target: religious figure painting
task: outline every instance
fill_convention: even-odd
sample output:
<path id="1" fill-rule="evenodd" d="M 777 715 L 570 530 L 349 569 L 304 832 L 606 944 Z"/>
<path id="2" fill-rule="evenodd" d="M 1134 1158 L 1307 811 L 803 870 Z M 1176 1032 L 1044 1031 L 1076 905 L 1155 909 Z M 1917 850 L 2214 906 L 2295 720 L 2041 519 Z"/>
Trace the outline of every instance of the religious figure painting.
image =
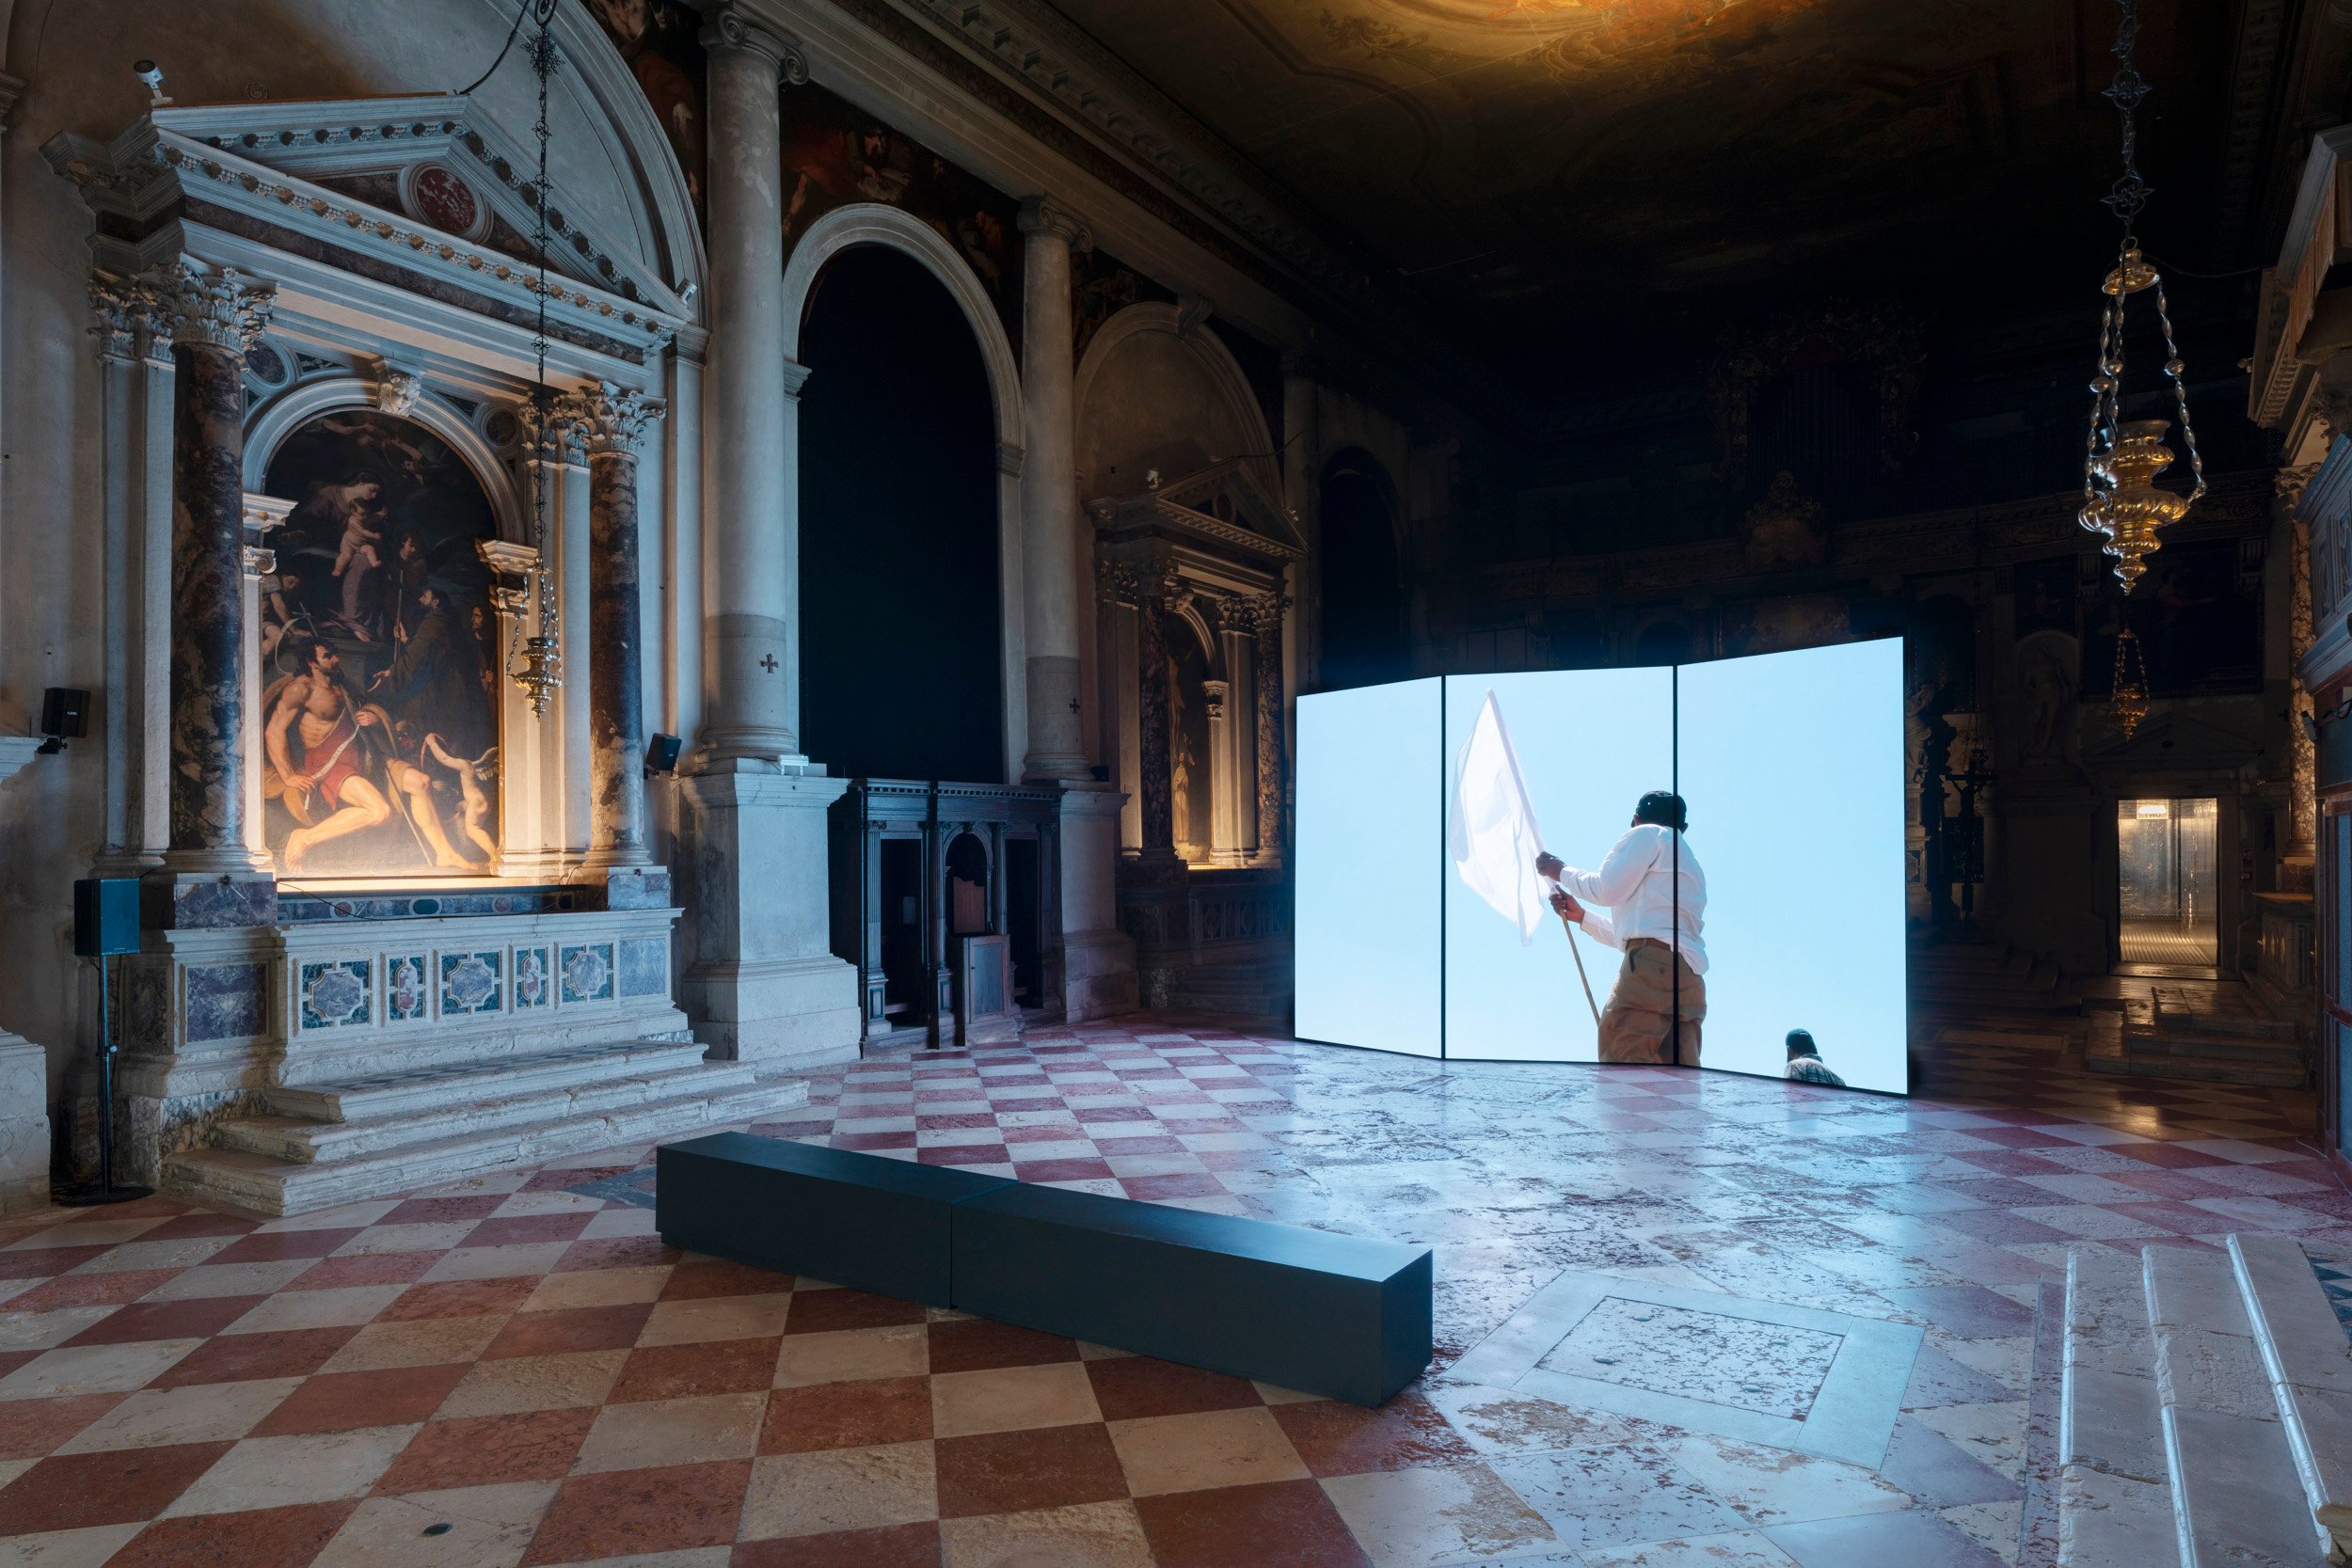
<path id="1" fill-rule="evenodd" d="M 2080 687 L 2085 699 L 2105 700 L 2112 693 L 2116 637 L 2127 624 L 2139 639 L 2150 697 L 2185 697 L 2256 691 L 2261 687 L 2260 564 L 2249 571 L 2236 541 L 2165 545 L 2147 559 L 2147 571 L 2128 599 L 2110 584 L 2084 611 L 2086 633 L 2082 643 Z"/>
<path id="2" fill-rule="evenodd" d="M 818 87 L 802 85 L 786 94 L 784 230 L 788 246 L 826 212 L 853 202 L 875 202 L 899 207 L 935 230 L 960 254 L 990 294 L 1017 353 L 1021 327 L 1020 239 L 1017 203 L 975 177 Z"/>
<path id="3" fill-rule="evenodd" d="M 698 214 L 704 207 L 707 151 L 707 134 L 703 84 L 705 77 L 704 51 L 698 38 L 704 20 L 684 0 L 589 0 L 588 9 L 613 42 L 641 87 L 680 164 Z"/>
<path id="4" fill-rule="evenodd" d="M 451 447 L 419 424 L 369 409 L 326 414 L 292 434 L 270 460 L 264 490 L 296 504 L 270 539 L 278 568 L 262 592 L 264 837 L 283 877 L 458 876 L 491 872 L 499 847 L 496 620 L 478 545 L 496 536 L 493 513 L 481 484 Z"/>

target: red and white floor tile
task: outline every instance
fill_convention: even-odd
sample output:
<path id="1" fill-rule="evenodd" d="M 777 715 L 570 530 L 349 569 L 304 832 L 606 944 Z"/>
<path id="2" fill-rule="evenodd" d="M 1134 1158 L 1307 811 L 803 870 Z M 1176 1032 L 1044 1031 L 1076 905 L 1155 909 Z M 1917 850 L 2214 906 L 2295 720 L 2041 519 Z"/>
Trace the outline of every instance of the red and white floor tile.
<path id="1" fill-rule="evenodd" d="M 1909 1101 L 1667 1069 L 1426 1063 L 1155 1022 L 1042 1033 L 1024 1047 L 863 1063 L 821 1076 L 808 1109 L 760 1132 L 1137 1197 L 1436 1245 L 1439 1359 L 1423 1382 L 1376 1412 L 670 1250 L 651 1233 L 649 1150 L 620 1150 L 263 1225 L 157 1200 L 0 1225 L 0 1564 L 56 1568 L 483 1568 L 591 1563 L 630 1568 L 1511 1563 L 1565 1567 L 1993 1565 L 2033 1555 L 2034 1321 L 2071 1245 L 2210 1244 L 2231 1229 L 2274 1229 L 2352 1247 L 2352 1202 L 2308 1149 L 2308 1096 L 2090 1078 L 2048 1036 L 1992 1029 L 1928 1048 L 1931 1077 Z M 1767 1305 L 1921 1327 L 1881 1462 L 1854 1465 L 1453 1377 L 1452 1364 L 1568 1272 L 1706 1293 L 1733 1322 Z M 1629 1386 L 1724 1376 L 1731 1337 Z M 1743 1387 L 1757 1401 L 1806 1396 L 1791 1367 L 1751 1363 Z"/>

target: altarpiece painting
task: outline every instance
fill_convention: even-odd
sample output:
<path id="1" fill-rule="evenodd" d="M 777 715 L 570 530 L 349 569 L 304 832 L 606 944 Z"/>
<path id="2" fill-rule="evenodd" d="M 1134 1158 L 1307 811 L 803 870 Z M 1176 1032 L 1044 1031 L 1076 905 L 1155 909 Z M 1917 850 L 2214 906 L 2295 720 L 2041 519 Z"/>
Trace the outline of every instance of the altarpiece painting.
<path id="1" fill-rule="evenodd" d="M 497 620 L 478 544 L 497 537 L 492 508 L 480 483 L 448 444 L 419 424 L 368 409 L 327 413 L 296 430 L 271 458 L 264 488 L 295 504 L 271 540 L 278 570 L 262 587 L 262 609 L 264 838 L 286 876 L 488 875 L 498 855 Z"/>

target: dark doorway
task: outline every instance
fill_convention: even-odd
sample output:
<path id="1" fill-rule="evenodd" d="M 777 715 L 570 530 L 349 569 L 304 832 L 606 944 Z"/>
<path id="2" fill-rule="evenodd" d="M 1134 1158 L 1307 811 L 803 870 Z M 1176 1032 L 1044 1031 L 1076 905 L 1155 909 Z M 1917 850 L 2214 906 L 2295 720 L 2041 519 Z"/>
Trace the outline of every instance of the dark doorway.
<path id="1" fill-rule="evenodd" d="M 1404 679 L 1410 673 L 1404 595 L 1398 555 L 1393 485 L 1381 467 L 1365 452 L 1342 452 L 1326 467 L 1321 488 L 1319 571 L 1321 619 L 1318 684 L 1327 690 Z"/>
<path id="2" fill-rule="evenodd" d="M 886 1027 L 894 1029 L 927 1021 L 931 991 L 924 962 L 922 846 L 917 838 L 884 838 L 879 846 L 879 885 L 876 891 L 885 986 L 884 1009 Z"/>
<path id="3" fill-rule="evenodd" d="M 1037 838 L 1009 838 L 1005 844 L 1006 922 L 1016 1002 L 1024 1008 L 1034 1009 L 1044 1006 L 1044 981 L 1040 948 L 1041 923 L 1040 890 L 1041 843 Z"/>
<path id="4" fill-rule="evenodd" d="M 809 306 L 802 350 L 811 373 L 800 401 L 803 749 L 836 775 L 991 783 L 1004 779 L 994 427 L 989 381 L 973 329 L 946 288 L 914 258 L 882 246 L 854 246 L 831 261 L 820 275 Z"/>

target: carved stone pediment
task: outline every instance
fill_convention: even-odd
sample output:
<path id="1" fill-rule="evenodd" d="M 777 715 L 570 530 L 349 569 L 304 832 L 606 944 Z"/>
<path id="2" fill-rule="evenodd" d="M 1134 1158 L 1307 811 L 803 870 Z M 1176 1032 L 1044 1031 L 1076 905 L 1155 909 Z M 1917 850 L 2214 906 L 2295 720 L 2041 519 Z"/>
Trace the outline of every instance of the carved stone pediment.
<path id="1" fill-rule="evenodd" d="M 1206 553 L 1261 567 L 1279 565 L 1305 554 L 1303 541 L 1285 509 L 1242 459 L 1225 459 L 1174 481 L 1124 497 L 1100 499 L 1088 504 L 1100 533 L 1108 541 L 1155 536 L 1190 546 Z"/>
<path id="2" fill-rule="evenodd" d="M 245 270 L 267 272 L 248 256 L 255 247 L 287 258 L 286 273 L 322 267 L 391 285 L 516 325 L 535 314 L 539 259 L 530 238 L 536 225 L 529 184 L 536 157 L 466 97 L 434 96 L 155 107 L 107 144 L 62 132 L 42 146 L 44 159 L 73 182 L 101 223 L 92 247 L 103 268 L 136 274 L 184 248 L 247 252 Z M 673 336 L 691 317 L 688 305 L 561 185 L 549 192 L 549 329 L 574 341 L 639 355 Z"/>

